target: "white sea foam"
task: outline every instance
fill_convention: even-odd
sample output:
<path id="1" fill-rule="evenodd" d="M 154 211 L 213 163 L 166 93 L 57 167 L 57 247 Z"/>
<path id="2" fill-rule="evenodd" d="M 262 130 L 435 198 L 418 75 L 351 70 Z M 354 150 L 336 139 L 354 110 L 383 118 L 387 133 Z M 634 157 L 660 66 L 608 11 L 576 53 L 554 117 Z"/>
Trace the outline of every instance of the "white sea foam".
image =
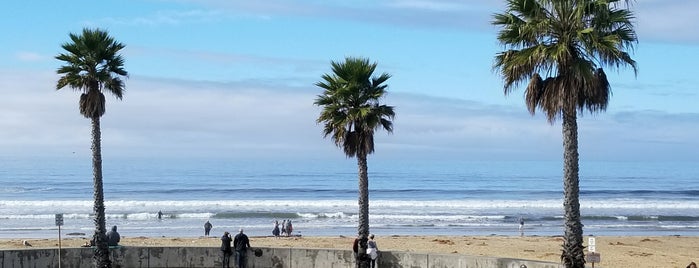
<path id="1" fill-rule="evenodd" d="M 351 216 L 347 214 L 342 212 L 331 212 L 329 213 L 297 213 L 298 216 L 302 218 L 347 218 Z"/>
<path id="2" fill-rule="evenodd" d="M 216 215 L 213 213 L 183 213 L 181 214 L 177 214 L 176 217 L 181 218 L 187 218 L 204 219 L 213 217 Z"/>
<path id="3" fill-rule="evenodd" d="M 292 211 L 305 214 L 312 213 L 326 213 L 321 217 L 342 217 L 342 215 L 332 215 L 327 213 L 344 213 L 356 211 L 356 200 L 234 200 L 212 201 L 190 200 L 183 201 L 177 200 L 152 201 L 148 200 L 133 200 L 105 201 L 106 210 L 116 214 L 124 214 L 128 217 L 143 218 L 152 218 L 157 211 L 165 209 L 178 213 L 180 217 L 202 217 L 198 213 L 210 213 L 205 217 L 211 217 L 211 213 L 231 211 Z M 449 214 L 458 211 L 507 211 L 562 210 L 562 202 L 558 200 L 461 200 L 443 201 L 439 200 L 419 201 L 372 200 L 369 207 L 375 211 L 394 211 L 398 213 L 408 211 L 415 214 L 424 213 L 432 214 L 439 213 Z M 80 214 L 92 213 L 93 205 L 92 200 L 0 200 L 0 214 L 6 218 L 15 215 L 51 215 L 58 212 Z M 662 200 L 651 200 L 611 199 L 605 200 L 581 201 L 581 209 L 585 211 L 603 210 L 625 212 L 632 211 L 652 211 L 656 210 L 671 211 L 699 210 L 699 200 L 668 201 Z M 149 215 L 130 215 L 144 212 Z M 192 216 L 184 215 L 184 213 L 196 213 Z"/>

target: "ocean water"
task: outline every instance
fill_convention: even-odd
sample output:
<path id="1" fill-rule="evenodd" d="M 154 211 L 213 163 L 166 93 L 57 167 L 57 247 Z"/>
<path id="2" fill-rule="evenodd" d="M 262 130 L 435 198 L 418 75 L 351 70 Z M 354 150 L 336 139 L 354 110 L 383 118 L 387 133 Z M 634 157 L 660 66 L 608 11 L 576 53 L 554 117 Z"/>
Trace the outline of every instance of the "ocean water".
<path id="1" fill-rule="evenodd" d="M 108 227 L 117 225 L 122 236 L 175 237 L 197 237 L 203 235 L 203 223 L 208 220 L 214 225 L 212 235 L 244 228 L 250 236 L 270 236 L 274 220 L 291 219 L 296 234 L 307 236 L 355 236 L 357 231 L 357 179 L 355 158 L 342 161 L 253 161 L 202 159 L 104 158 L 104 186 Z M 519 217 L 525 220 L 525 235 L 563 235 L 562 182 L 562 163 L 558 161 L 444 161 L 436 162 L 382 161 L 369 158 L 370 231 L 379 235 L 518 235 Z M 585 235 L 699 235 L 699 170 L 696 163 L 667 162 L 581 162 L 580 200 Z M 64 225 L 60 228 L 63 236 L 89 237 L 93 232 L 92 203 L 92 171 L 89 157 L 67 157 L 55 159 L 0 159 L 0 238 L 56 238 L 55 214 L 63 213 Z M 164 214 L 162 219 L 157 219 L 158 210 Z"/>

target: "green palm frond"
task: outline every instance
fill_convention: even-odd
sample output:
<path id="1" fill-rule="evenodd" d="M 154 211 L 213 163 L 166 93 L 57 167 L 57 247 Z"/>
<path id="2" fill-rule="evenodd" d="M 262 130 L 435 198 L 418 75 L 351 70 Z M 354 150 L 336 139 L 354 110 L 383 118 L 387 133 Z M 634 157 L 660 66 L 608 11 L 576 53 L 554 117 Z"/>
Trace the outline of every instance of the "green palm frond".
<path id="1" fill-rule="evenodd" d="M 387 72 L 375 77 L 374 74 L 377 64 L 370 63 L 368 59 L 348 57 L 344 62 L 331 62 L 332 73 L 321 75 L 321 81 L 314 84 L 323 89 L 323 93 L 317 97 L 313 104 L 322 107 L 321 113 L 315 122 L 324 124 L 323 133 L 325 137 L 330 136 L 335 144 L 342 149 L 348 157 L 353 157 L 360 153 L 365 155 L 374 152 L 374 131 L 381 128 L 391 133 L 393 129 L 391 120 L 395 117 L 393 106 L 381 105 L 380 101 L 386 93 L 387 86 L 385 82 L 391 77 Z"/>
<path id="2" fill-rule="evenodd" d="M 61 76 L 55 85 L 57 90 L 68 87 L 83 93 L 80 103 L 80 110 L 82 115 L 89 118 L 102 116 L 105 112 L 104 91 L 109 92 L 118 99 L 122 99 L 125 88 L 124 78 L 128 77 L 128 73 L 124 68 L 124 58 L 118 53 L 126 46 L 114 40 L 105 30 L 84 28 L 80 35 L 72 33 L 68 34 L 72 42 L 63 43 L 64 52 L 54 57 L 65 64 L 57 69 L 57 73 Z"/>
<path id="3" fill-rule="evenodd" d="M 605 110 L 611 92 L 608 81 L 598 81 L 606 78 L 602 66 L 617 68 L 630 65 L 637 72 L 636 63 L 626 51 L 632 50 L 637 41 L 633 25 L 634 16 L 632 12 L 621 7 L 629 4 L 629 1 L 609 0 L 560 1 L 548 0 L 508 0 L 506 12 L 494 14 L 492 24 L 501 27 L 496 38 L 507 49 L 497 54 L 493 67 L 503 77 L 505 94 L 509 94 L 522 83 L 528 83 L 525 94 L 528 108 L 531 113 L 541 109 L 552 123 L 560 117 L 562 110 L 571 108 L 593 112 Z M 547 92 L 552 89 L 559 92 Z M 545 79 L 541 75 L 553 79 Z"/>

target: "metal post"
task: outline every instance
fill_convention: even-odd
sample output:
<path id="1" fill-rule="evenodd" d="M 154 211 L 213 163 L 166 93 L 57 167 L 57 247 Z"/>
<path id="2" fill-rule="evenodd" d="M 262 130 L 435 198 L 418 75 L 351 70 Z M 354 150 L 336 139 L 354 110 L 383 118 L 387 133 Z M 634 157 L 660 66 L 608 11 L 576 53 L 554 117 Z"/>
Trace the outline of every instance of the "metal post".
<path id="1" fill-rule="evenodd" d="M 61 268 L 61 253 L 62 249 L 61 244 L 61 227 L 63 224 L 63 214 L 61 213 L 57 214 L 55 214 L 55 222 L 57 227 L 58 225 L 58 243 L 59 247 L 58 252 L 58 268 Z"/>
<path id="2" fill-rule="evenodd" d="M 61 268 L 61 248 L 62 250 L 61 243 L 61 225 L 59 225 L 58 228 L 58 247 L 59 245 L 58 254 L 58 268 Z"/>

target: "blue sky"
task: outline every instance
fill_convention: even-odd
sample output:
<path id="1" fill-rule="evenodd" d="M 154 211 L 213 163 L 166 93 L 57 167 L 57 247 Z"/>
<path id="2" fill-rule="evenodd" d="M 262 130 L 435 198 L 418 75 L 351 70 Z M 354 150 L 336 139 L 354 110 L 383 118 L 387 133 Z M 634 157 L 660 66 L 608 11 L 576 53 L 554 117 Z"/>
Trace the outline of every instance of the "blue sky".
<path id="1" fill-rule="evenodd" d="M 503 11 L 503 1 L 481 0 L 376 0 L 372 1 L 296 0 L 237 1 L 233 0 L 81 1 L 4 1 L 0 16 L 4 36 L 0 53 L 0 155 L 60 156 L 74 153 L 90 156 L 90 122 L 78 113 L 78 93 L 65 89 L 55 92 L 56 70 L 61 63 L 54 59 L 71 32 L 80 32 L 84 26 L 104 29 L 128 47 L 123 51 L 129 76 L 123 101 L 108 97 L 107 112 L 102 121 L 104 155 L 109 156 L 190 157 L 344 159 L 342 152 L 321 135 L 321 127 L 314 122 L 320 109 L 312 104 L 320 90 L 313 85 L 329 68 L 331 60 L 341 61 L 346 56 L 367 57 L 379 63 L 378 72 L 390 72 L 389 93 L 384 102 L 396 106 L 395 134 L 377 133 L 376 159 L 438 160 L 443 159 L 476 160 L 559 160 L 562 154 L 560 124 L 549 125 L 542 115 L 531 116 L 524 107 L 522 88 L 505 98 L 500 77 L 492 70 L 493 56 L 503 48 L 495 41 L 496 28 L 489 24 L 493 13 Z M 584 114 L 579 120 L 580 160 L 649 161 L 699 161 L 699 78 L 694 67 L 699 55 L 698 0 L 637 0 L 632 8 L 637 16 L 638 44 L 633 54 L 640 70 L 636 78 L 631 69 L 607 70 L 614 92 L 607 112 L 599 114 Z"/>

